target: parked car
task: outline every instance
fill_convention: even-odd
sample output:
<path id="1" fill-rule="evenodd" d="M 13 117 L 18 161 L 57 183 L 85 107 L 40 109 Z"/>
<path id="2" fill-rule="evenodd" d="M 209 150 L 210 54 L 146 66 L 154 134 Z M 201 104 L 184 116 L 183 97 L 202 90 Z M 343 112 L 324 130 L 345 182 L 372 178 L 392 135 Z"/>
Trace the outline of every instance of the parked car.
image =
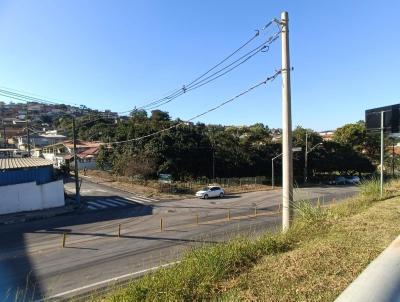
<path id="1" fill-rule="evenodd" d="M 357 176 L 349 176 L 351 177 L 346 177 L 346 182 L 347 184 L 351 184 L 355 185 L 356 184 L 360 184 L 360 178 Z"/>
<path id="2" fill-rule="evenodd" d="M 206 199 L 214 197 L 218 197 L 221 198 L 223 197 L 225 193 L 223 189 L 221 187 L 217 186 L 208 186 L 197 192 L 196 193 L 196 197 Z"/>
<path id="3" fill-rule="evenodd" d="M 337 176 L 335 179 L 335 184 L 338 185 L 345 185 L 346 183 L 346 178 L 342 176 Z"/>

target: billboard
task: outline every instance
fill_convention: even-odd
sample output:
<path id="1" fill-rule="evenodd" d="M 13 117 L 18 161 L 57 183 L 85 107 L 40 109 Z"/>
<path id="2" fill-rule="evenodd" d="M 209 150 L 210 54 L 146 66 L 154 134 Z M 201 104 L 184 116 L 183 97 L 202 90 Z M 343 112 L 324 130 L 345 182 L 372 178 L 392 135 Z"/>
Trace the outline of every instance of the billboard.
<path id="1" fill-rule="evenodd" d="M 366 130 L 369 132 L 376 132 L 381 130 L 381 112 L 384 111 L 384 117 L 383 124 L 384 132 L 392 134 L 400 133 L 400 104 L 396 104 L 394 105 L 388 106 L 370 109 L 365 111 L 365 120 Z"/>

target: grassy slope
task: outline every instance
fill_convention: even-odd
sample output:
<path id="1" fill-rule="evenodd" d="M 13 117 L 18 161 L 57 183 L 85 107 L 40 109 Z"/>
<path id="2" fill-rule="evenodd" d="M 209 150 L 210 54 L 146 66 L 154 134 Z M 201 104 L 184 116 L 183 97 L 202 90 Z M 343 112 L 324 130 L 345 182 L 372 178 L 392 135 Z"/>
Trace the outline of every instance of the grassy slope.
<path id="1" fill-rule="evenodd" d="M 310 235 L 308 240 L 302 241 L 297 248 L 282 254 L 265 256 L 249 271 L 226 283 L 226 287 L 230 289 L 223 296 L 230 300 L 292 301 L 333 301 L 364 268 L 385 249 L 388 244 L 400 233 L 400 198 L 393 198 L 375 204 L 361 213 L 348 217 L 337 217 L 336 223 L 327 231 L 314 236 Z"/>
<path id="2" fill-rule="evenodd" d="M 117 289 L 102 300 L 110 301 L 184 301 L 220 299 L 228 301 L 235 300 L 292 301 L 325 301 L 333 300 L 357 275 L 372 260 L 399 234 L 400 197 L 373 203 L 378 197 L 377 184 L 368 184 L 360 188 L 363 194 L 358 198 L 347 201 L 333 208 L 315 208 L 306 203 L 298 205 L 297 211 L 298 215 L 294 225 L 287 234 L 266 234 L 255 240 L 240 238 L 225 243 L 196 249 L 185 256 L 180 264 L 156 272 L 134 281 L 127 287 Z M 396 194 L 399 184 L 391 184 L 386 190 Z"/>

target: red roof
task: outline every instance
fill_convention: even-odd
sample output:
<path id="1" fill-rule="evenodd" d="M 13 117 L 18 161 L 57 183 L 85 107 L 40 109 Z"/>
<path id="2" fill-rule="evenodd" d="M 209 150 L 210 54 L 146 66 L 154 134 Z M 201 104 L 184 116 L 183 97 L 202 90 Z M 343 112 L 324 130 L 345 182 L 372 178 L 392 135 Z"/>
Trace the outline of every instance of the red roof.
<path id="1" fill-rule="evenodd" d="M 92 156 L 97 155 L 99 151 L 99 147 L 93 147 L 89 148 L 79 153 L 78 152 L 78 157 L 83 158 Z"/>
<path id="2" fill-rule="evenodd" d="M 77 155 L 79 158 L 83 158 L 92 157 L 98 154 L 99 150 L 99 148 L 97 147 L 91 147 L 93 148 L 89 148 L 77 154 Z M 68 160 L 73 158 L 73 155 L 71 154 L 69 154 L 64 156 L 64 159 Z"/>

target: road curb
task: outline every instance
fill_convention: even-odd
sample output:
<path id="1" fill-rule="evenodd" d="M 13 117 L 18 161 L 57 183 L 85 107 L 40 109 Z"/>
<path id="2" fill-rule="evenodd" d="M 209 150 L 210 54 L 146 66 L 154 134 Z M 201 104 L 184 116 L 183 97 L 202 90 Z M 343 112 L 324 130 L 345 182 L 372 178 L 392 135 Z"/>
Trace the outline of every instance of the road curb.
<path id="1" fill-rule="evenodd" d="M 54 211 L 54 209 L 50 209 L 47 211 L 42 212 L 44 213 L 37 213 L 37 215 L 32 215 L 33 212 L 29 212 L 18 214 L 18 216 L 11 217 L 7 219 L 2 220 L 0 216 L 0 225 L 8 225 L 18 223 L 28 222 L 38 220 L 40 220 L 53 217 L 60 216 L 71 213 L 79 209 L 79 207 L 75 206 L 65 206 L 63 210 L 58 211 Z"/>

